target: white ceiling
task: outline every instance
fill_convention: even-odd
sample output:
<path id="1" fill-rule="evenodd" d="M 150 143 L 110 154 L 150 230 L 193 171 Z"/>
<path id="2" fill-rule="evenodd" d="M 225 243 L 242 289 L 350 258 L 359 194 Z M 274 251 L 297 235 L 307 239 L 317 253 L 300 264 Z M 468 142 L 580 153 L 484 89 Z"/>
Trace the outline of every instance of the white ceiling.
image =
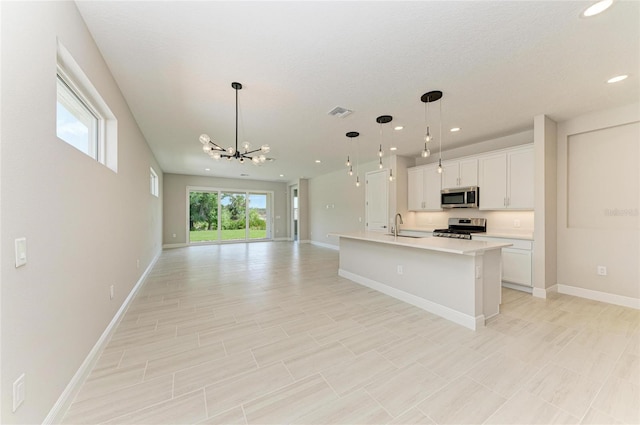
<path id="1" fill-rule="evenodd" d="M 342 168 L 349 150 L 348 131 L 360 131 L 360 161 L 374 160 L 380 139 L 380 127 L 374 120 L 385 113 L 394 116 L 392 123 L 384 126 L 384 146 L 397 145 L 399 155 L 420 155 L 425 127 L 424 106 L 419 97 L 429 90 L 443 90 L 443 150 L 531 129 L 534 115 L 545 114 L 559 121 L 589 112 L 637 102 L 640 97 L 640 1 L 618 1 L 607 12 L 587 20 L 579 15 L 592 2 L 536 1 L 313 2 L 79 1 L 78 7 L 164 172 L 221 176 L 284 181 L 323 174 Z M 197 139 L 204 132 L 224 146 L 234 145 L 235 94 L 230 84 L 235 80 L 245 85 L 239 93 L 241 114 L 240 141 L 248 140 L 254 145 L 269 144 L 275 161 L 259 167 L 209 159 Z M 335 118 L 326 113 L 337 105 L 355 111 L 347 118 Z M 608 77 L 628 73 L 630 77 L 619 84 L 605 84 Z M 437 130 L 438 102 L 431 104 L 430 114 Z M 393 125 L 404 125 L 403 131 L 391 131 Z M 459 133 L 449 133 L 449 127 L 462 127 Z"/>

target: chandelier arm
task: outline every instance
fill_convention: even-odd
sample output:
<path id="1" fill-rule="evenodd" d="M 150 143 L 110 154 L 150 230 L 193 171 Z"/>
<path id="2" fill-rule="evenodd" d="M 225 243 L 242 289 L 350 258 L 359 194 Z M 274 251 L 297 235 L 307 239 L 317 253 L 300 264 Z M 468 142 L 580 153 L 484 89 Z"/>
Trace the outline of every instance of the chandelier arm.
<path id="1" fill-rule="evenodd" d="M 217 150 L 224 151 L 226 150 L 222 147 L 218 145 L 212 141 L 209 142 L 209 143 L 214 146 Z"/>
<path id="2" fill-rule="evenodd" d="M 246 155 L 261 151 L 261 148 L 257 148 L 259 149 L 256 149 L 249 151 L 243 153 L 243 155 Z"/>

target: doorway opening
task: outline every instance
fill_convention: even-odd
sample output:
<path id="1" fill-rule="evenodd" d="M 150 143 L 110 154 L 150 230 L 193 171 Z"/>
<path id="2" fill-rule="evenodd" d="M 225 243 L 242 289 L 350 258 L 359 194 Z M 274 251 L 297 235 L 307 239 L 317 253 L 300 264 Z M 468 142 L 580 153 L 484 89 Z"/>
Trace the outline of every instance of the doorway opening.
<path id="1" fill-rule="evenodd" d="M 291 186 L 291 204 L 290 202 L 291 208 L 291 233 L 293 241 L 299 241 L 299 217 L 298 194 L 298 186 Z"/>

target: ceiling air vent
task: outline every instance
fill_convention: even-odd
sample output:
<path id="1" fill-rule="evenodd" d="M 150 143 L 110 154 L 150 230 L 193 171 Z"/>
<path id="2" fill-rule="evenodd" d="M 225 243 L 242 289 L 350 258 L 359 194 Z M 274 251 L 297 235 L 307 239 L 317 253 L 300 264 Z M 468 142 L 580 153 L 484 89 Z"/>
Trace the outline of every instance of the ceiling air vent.
<path id="1" fill-rule="evenodd" d="M 353 111 L 342 107 L 337 106 L 330 111 L 329 110 L 328 115 L 337 117 L 342 118 L 343 118 L 353 113 Z"/>

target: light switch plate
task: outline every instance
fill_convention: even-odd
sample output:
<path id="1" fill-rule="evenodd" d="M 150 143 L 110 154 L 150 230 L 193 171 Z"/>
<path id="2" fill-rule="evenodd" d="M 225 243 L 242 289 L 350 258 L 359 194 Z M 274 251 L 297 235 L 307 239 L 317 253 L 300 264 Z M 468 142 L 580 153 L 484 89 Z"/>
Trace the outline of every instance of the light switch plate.
<path id="1" fill-rule="evenodd" d="M 15 264 L 16 268 L 23 266 L 27 263 L 27 253 L 26 238 L 21 238 L 15 239 Z"/>
<path id="2" fill-rule="evenodd" d="M 24 402 L 25 396 L 25 374 L 23 373 L 13 384 L 13 401 L 12 412 L 15 413 L 19 406 Z"/>

